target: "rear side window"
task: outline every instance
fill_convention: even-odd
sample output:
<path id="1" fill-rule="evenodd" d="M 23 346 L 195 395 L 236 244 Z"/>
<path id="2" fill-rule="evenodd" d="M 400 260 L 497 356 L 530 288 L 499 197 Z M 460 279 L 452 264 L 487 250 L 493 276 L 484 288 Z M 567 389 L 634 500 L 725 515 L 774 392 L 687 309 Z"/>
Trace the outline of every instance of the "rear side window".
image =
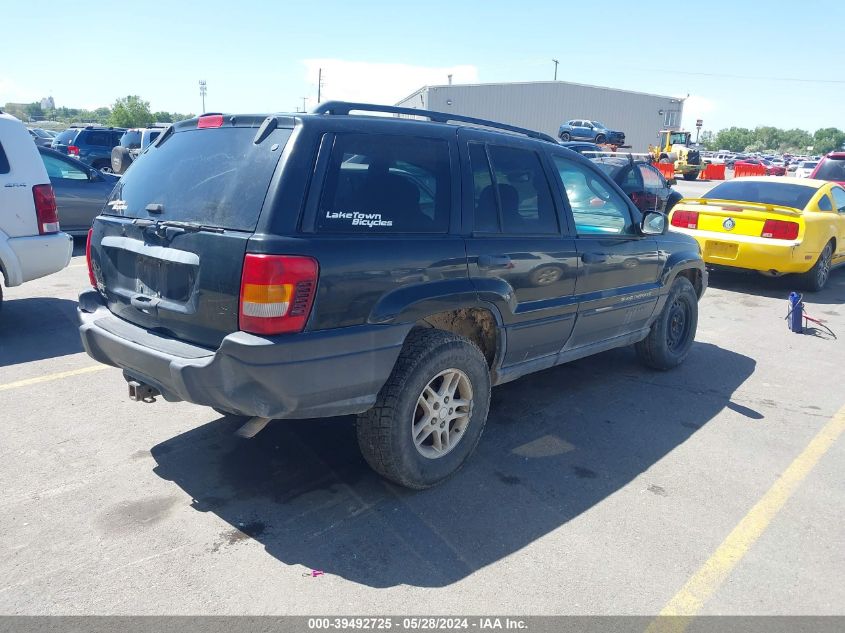
<path id="1" fill-rule="evenodd" d="M 2 144 L 0 144 L 0 174 L 6 174 L 10 172 L 10 165 L 6 154 L 3 148 Z"/>
<path id="2" fill-rule="evenodd" d="M 836 186 L 832 191 L 835 205 L 839 214 L 845 214 L 845 190 Z"/>
<path id="3" fill-rule="evenodd" d="M 83 134 L 81 142 L 88 145 L 106 147 L 110 145 L 109 132 L 90 131 Z"/>
<path id="4" fill-rule="evenodd" d="M 103 212 L 106 214 L 197 223 L 236 230 L 255 230 L 273 172 L 291 133 L 290 129 L 278 129 L 258 145 L 252 143 L 257 129 L 249 127 L 222 127 L 214 129 L 187 130 L 174 133 L 157 146 L 150 146 L 143 159 L 135 162 L 115 187 Z M 163 205 L 161 214 L 150 214 L 145 210 L 149 204 Z"/>
<path id="5" fill-rule="evenodd" d="M 487 145 L 487 157 L 481 144 L 471 143 L 469 149 L 474 182 L 475 232 L 500 232 L 510 234 L 553 234 L 558 232 L 558 222 L 549 184 L 539 156 L 535 151 L 505 146 Z"/>
<path id="6" fill-rule="evenodd" d="M 316 226 L 318 233 L 445 233 L 448 228 L 451 205 L 451 176 L 448 144 L 445 140 L 389 135 L 338 134 L 334 143 L 319 208 Z"/>

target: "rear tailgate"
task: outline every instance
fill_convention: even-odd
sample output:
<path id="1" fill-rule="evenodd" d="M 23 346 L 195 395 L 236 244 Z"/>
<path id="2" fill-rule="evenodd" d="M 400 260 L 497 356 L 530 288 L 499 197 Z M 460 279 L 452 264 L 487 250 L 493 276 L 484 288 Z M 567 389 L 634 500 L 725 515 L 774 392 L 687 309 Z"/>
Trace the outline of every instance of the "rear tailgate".
<path id="1" fill-rule="evenodd" d="M 256 133 L 264 117 L 216 117 L 212 127 L 198 127 L 197 120 L 180 123 L 145 153 L 121 179 L 95 224 L 92 239 L 92 260 L 99 288 L 110 310 L 120 318 L 165 335 L 215 348 L 227 334 L 238 330 L 238 308 L 242 266 L 247 243 L 255 230 L 274 171 L 292 130 L 287 128 L 275 128 L 256 143 Z"/>

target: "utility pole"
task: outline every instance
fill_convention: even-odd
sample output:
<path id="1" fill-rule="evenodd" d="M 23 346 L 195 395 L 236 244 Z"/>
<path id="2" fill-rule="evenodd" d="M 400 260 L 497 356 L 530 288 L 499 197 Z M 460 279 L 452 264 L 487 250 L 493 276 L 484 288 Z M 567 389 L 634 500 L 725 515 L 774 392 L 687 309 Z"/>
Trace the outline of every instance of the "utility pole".
<path id="1" fill-rule="evenodd" d="M 552 59 L 553 62 L 555 66 L 554 73 L 554 80 L 557 81 L 558 68 L 559 60 L 555 59 Z"/>
<path id="2" fill-rule="evenodd" d="M 307 95 L 306 97 L 302 97 L 303 103 L 303 107 L 302 111 L 307 113 L 306 102 L 308 99 Z"/>
<path id="3" fill-rule="evenodd" d="M 317 98 L 318 106 L 321 102 L 321 89 L 323 84 L 322 79 L 322 68 L 318 68 L 318 93 Z"/>
<path id="4" fill-rule="evenodd" d="M 205 99 L 207 92 L 207 84 L 206 80 L 199 80 L 199 84 L 200 94 L 202 98 L 202 113 L 206 113 L 205 103 Z"/>

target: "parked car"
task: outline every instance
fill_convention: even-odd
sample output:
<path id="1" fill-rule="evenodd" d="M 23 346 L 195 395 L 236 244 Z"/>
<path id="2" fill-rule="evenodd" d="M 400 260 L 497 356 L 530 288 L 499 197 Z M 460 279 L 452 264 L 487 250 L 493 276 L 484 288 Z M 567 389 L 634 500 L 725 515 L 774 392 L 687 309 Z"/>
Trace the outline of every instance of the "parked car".
<path id="1" fill-rule="evenodd" d="M 607 156 L 592 157 L 592 160 L 628 195 L 641 212 L 653 211 L 667 213 L 684 197 L 672 188 L 662 174 L 652 165 L 650 160 L 636 159 L 632 155 Z"/>
<path id="2" fill-rule="evenodd" d="M 559 137 L 561 141 L 584 140 L 589 141 L 599 144 L 612 144 L 620 146 L 625 144 L 625 134 L 620 131 L 611 130 L 598 121 L 586 120 L 570 120 L 559 127 Z"/>
<path id="3" fill-rule="evenodd" d="M 810 177 L 814 179 L 826 180 L 836 182 L 845 186 L 845 152 L 831 152 L 821 159 L 813 171 Z"/>
<path id="4" fill-rule="evenodd" d="M 309 418 L 358 413 L 358 443 L 369 465 L 388 479 L 414 489 L 432 486 L 458 471 L 479 441 L 488 412 L 491 386 L 598 351 L 633 344 L 646 365 L 664 370 L 681 364 L 691 348 L 707 277 L 697 244 L 688 236 L 666 233 L 666 216 L 642 212 L 597 165 L 538 132 L 446 114 L 396 107 L 328 102 L 307 115 L 208 115 L 174 124 L 121 179 L 89 235 L 89 271 L 93 289 L 79 295 L 80 334 L 87 352 L 96 360 L 122 368 L 135 399 L 185 400 L 251 418 L 242 431 L 251 435 L 271 418 Z M 531 285 L 515 265 L 526 253 L 559 268 L 553 280 Z M 412 115 L 416 118 L 350 115 L 350 111 Z"/>
<path id="5" fill-rule="evenodd" d="M 0 111 L 0 267 L 6 287 L 13 287 L 56 272 L 68 266 L 72 251 L 72 237 L 60 231 L 55 197 L 44 166 L 38 155 L 38 150 L 24 124 L 14 117 Z M 0 305 L 3 299 L 2 287 L 0 287 Z"/>
<path id="6" fill-rule="evenodd" d="M 698 239 L 705 261 L 709 264 L 753 270 L 772 276 L 795 273 L 805 290 L 820 291 L 827 283 L 831 268 L 845 262 L 845 190 L 840 185 L 816 180 L 776 179 L 765 177 L 748 177 L 722 182 L 700 199 L 685 199 L 675 207 L 669 219 L 673 230 Z"/>
<path id="7" fill-rule="evenodd" d="M 578 153 L 582 154 L 588 157 L 605 152 L 603 148 L 594 143 L 578 141 L 560 141 L 560 145 Z"/>
<path id="8" fill-rule="evenodd" d="M 797 163 L 794 172 L 795 177 L 804 178 L 810 177 L 812 173 L 818 164 L 818 162 L 814 161 L 802 161 Z"/>
<path id="9" fill-rule="evenodd" d="M 27 128 L 29 133 L 36 145 L 49 147 L 51 145 L 53 137 L 47 131 L 40 128 Z"/>
<path id="10" fill-rule="evenodd" d="M 71 235 L 84 236 L 91 227 L 93 220 L 100 212 L 119 177 L 96 169 L 49 148 L 39 147 L 39 151 L 55 194 L 60 222 L 63 231 Z"/>
<path id="11" fill-rule="evenodd" d="M 164 132 L 167 126 L 158 126 L 150 128 L 137 128 L 126 130 L 121 137 L 118 145 L 111 150 L 111 169 L 113 173 L 122 175 L 138 157 L 160 134 Z"/>
<path id="12" fill-rule="evenodd" d="M 739 165 L 759 165 L 765 168 L 767 176 L 782 176 L 786 174 L 786 169 L 781 165 L 776 165 L 764 159 L 758 158 L 746 158 L 746 159 L 738 161 L 734 163 L 734 169 Z"/>
<path id="13" fill-rule="evenodd" d="M 118 128 L 95 126 L 88 126 L 83 127 L 71 127 L 58 135 L 51 144 L 51 148 L 62 153 L 77 159 L 90 166 L 105 171 L 111 171 L 111 149 L 118 144 L 125 128 Z"/>

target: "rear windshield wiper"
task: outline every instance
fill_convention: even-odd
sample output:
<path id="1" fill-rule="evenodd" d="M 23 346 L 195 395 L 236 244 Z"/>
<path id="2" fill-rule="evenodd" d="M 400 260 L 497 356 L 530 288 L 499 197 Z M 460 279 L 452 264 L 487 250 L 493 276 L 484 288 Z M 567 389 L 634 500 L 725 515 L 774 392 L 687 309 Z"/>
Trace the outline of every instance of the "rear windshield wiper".
<path id="1" fill-rule="evenodd" d="M 194 231 L 192 232 L 204 231 L 218 233 L 222 233 L 226 230 L 221 227 L 213 226 L 190 222 L 171 220 L 166 220 L 155 223 L 157 227 L 167 227 L 180 228 L 186 231 Z"/>

